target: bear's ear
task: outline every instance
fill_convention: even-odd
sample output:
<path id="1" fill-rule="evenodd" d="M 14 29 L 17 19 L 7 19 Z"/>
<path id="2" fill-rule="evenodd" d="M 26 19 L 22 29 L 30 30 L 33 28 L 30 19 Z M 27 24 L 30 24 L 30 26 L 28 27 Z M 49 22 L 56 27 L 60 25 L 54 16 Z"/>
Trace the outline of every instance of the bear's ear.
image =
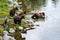
<path id="1" fill-rule="evenodd" d="M 45 13 L 43 12 L 42 13 L 45 17 Z"/>

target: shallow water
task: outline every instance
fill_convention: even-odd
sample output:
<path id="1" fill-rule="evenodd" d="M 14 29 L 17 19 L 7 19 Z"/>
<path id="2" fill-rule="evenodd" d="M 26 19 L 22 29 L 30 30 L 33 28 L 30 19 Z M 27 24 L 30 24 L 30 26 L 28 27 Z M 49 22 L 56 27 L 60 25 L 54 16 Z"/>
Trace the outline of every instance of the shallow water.
<path id="1" fill-rule="evenodd" d="M 46 17 L 45 21 L 38 21 L 35 23 L 37 23 L 41 26 L 37 27 L 39 26 L 34 26 L 37 28 L 32 30 L 27 31 L 26 40 L 60 40 L 60 0 L 52 0 L 54 1 L 50 0 L 46 0 L 45 6 L 41 6 L 39 9 L 39 11 L 44 11 L 46 13 L 47 19 Z"/>

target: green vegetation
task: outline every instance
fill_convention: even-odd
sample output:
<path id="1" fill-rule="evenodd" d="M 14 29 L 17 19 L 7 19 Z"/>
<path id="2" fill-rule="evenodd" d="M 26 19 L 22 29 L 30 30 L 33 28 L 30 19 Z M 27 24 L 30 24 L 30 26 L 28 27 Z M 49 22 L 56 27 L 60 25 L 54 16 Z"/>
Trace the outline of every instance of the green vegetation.
<path id="1" fill-rule="evenodd" d="M 4 22 L 4 20 L 0 20 L 0 24 L 3 24 Z"/>
<path id="2" fill-rule="evenodd" d="M 7 16 L 9 16 L 9 12 L 10 8 L 8 5 L 8 4 L 7 0 L 0 0 L 0 18 Z"/>

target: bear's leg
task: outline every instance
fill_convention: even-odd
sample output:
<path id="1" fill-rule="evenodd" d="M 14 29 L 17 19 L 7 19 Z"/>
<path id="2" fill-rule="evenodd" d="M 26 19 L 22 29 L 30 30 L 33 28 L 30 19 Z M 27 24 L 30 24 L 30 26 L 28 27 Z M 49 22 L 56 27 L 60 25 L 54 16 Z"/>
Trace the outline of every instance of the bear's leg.
<path id="1" fill-rule="evenodd" d="M 18 20 L 18 25 L 21 25 L 21 20 Z"/>
<path id="2" fill-rule="evenodd" d="M 17 24 L 17 20 L 15 18 L 14 20 L 14 24 Z"/>

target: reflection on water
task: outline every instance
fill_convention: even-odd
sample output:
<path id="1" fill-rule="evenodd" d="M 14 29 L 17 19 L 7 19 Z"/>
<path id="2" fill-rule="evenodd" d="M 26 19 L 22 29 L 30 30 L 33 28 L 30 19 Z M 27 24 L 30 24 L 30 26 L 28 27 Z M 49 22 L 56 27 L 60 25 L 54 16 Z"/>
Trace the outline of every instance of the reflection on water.
<path id="1" fill-rule="evenodd" d="M 56 4 L 58 0 L 52 0 L 52 1 L 56 6 Z"/>
<path id="2" fill-rule="evenodd" d="M 30 0 L 32 4 L 32 8 L 36 9 L 35 10 L 41 6 L 45 6 L 46 0 Z"/>
<path id="3" fill-rule="evenodd" d="M 39 8 L 40 11 L 44 11 L 46 13 L 46 16 L 48 16 L 47 19 L 45 19 L 45 21 L 37 21 L 36 23 L 38 23 L 40 26 L 35 26 L 36 27 L 36 29 L 31 30 L 27 31 L 26 40 L 60 40 L 60 0 L 46 0 L 46 4 L 45 4 L 46 6 L 45 7 L 44 6 L 42 6 Z M 54 5 L 54 4 L 56 4 Z M 55 6 L 55 5 L 57 5 Z"/>
<path id="4" fill-rule="evenodd" d="M 18 0 L 18 2 L 22 2 L 23 4 L 23 5 L 24 10 L 28 10 L 26 9 L 31 10 L 35 10 L 41 6 L 45 6 L 46 0 Z"/>

